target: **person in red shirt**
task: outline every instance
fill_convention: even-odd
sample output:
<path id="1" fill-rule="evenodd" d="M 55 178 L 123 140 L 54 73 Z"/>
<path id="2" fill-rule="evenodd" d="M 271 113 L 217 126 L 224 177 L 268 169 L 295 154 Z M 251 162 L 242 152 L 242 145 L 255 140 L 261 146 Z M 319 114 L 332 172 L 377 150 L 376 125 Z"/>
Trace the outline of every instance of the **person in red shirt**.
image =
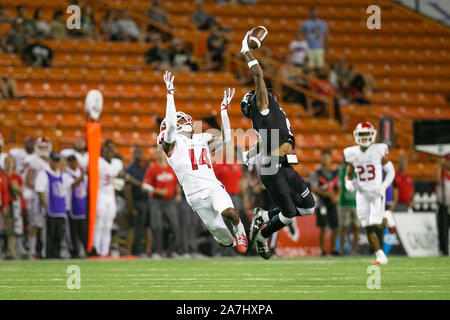
<path id="1" fill-rule="evenodd" d="M 172 234 L 172 239 L 169 243 L 167 255 L 174 257 L 179 256 L 181 244 L 180 229 L 180 221 L 176 207 L 176 197 L 180 190 L 177 178 L 175 174 L 168 164 L 164 155 L 159 149 L 156 154 L 156 163 L 151 166 L 145 171 L 144 182 L 155 188 L 153 192 L 149 194 L 150 200 L 150 217 L 151 223 L 153 248 L 152 257 L 157 259 L 165 255 L 163 239 L 164 219 L 168 222 L 170 230 Z"/>
<path id="2" fill-rule="evenodd" d="M 408 161 L 407 157 L 403 156 L 398 159 L 398 170 L 396 173 L 394 181 L 394 202 L 393 206 L 395 211 L 400 212 L 405 212 L 412 208 L 413 206 L 414 184 L 411 176 L 407 173 Z"/>
<path id="3" fill-rule="evenodd" d="M 5 166 L 4 175 L 7 185 L 7 195 L 9 204 L 9 208 L 6 217 L 7 225 L 8 247 L 7 258 L 14 259 L 19 257 L 25 253 L 22 245 L 21 238 L 23 234 L 22 204 L 21 199 L 23 188 L 23 181 L 21 176 L 14 171 L 15 165 L 15 160 L 11 155 L 5 158 Z"/>

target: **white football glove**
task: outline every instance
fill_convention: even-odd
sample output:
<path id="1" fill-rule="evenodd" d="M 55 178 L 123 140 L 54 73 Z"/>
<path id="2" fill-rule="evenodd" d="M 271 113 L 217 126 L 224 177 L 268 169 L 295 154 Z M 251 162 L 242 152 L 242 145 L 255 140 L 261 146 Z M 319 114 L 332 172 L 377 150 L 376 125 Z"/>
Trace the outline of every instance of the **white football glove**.
<path id="1" fill-rule="evenodd" d="M 245 54 L 243 53 L 250 51 L 249 47 L 248 46 L 248 39 L 250 32 L 251 31 L 248 31 L 245 36 L 243 40 L 242 39 L 242 43 L 241 54 Z"/>
<path id="2" fill-rule="evenodd" d="M 232 88 L 228 88 L 228 91 L 224 91 L 224 97 L 221 106 L 221 110 L 227 110 L 231 101 L 234 96 L 235 92 L 235 88 L 231 89 Z"/>
<path id="3" fill-rule="evenodd" d="M 378 186 L 375 190 L 375 192 L 378 196 L 383 197 L 386 195 L 386 188 L 382 185 Z"/>
<path id="4" fill-rule="evenodd" d="M 345 187 L 347 191 L 351 193 L 355 191 L 355 189 L 354 180 L 347 180 L 346 178 L 345 183 Z"/>
<path id="5" fill-rule="evenodd" d="M 249 160 L 250 162 L 249 156 L 248 158 L 249 151 L 244 151 L 243 153 L 242 151 L 242 156 L 243 164 L 247 165 L 248 166 L 249 164 Z"/>
<path id="6" fill-rule="evenodd" d="M 163 78 L 166 85 L 168 95 L 169 94 L 174 94 L 174 86 L 173 81 L 174 83 L 174 78 L 175 76 L 170 72 L 166 70 L 164 75 Z"/>

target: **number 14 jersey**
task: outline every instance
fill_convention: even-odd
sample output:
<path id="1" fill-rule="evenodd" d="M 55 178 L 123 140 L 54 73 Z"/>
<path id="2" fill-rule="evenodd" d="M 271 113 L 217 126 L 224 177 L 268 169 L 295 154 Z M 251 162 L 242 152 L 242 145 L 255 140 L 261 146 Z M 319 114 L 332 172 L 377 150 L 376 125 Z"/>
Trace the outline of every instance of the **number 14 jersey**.
<path id="1" fill-rule="evenodd" d="M 360 146 L 345 147 L 344 152 L 345 161 L 353 166 L 357 175 L 357 190 L 361 192 L 374 192 L 378 186 L 380 186 L 383 180 L 382 175 L 382 159 L 388 152 L 388 146 L 383 143 L 373 143 L 363 152 L 360 148 Z"/>
<path id="2" fill-rule="evenodd" d="M 207 133 L 194 134 L 191 139 L 183 135 L 177 134 L 175 140 L 174 146 L 170 154 L 166 155 L 168 163 L 175 173 L 187 197 L 207 188 L 222 185 L 215 175 L 212 165 L 208 142 L 212 139 L 212 135 Z M 162 142 L 162 139 L 157 140 Z"/>

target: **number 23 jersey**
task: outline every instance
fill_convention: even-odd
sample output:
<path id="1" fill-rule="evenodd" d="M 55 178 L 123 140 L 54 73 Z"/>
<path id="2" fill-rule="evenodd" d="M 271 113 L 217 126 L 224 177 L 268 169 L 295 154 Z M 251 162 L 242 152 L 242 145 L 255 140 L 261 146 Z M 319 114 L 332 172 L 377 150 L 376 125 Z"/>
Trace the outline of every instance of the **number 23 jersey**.
<path id="1" fill-rule="evenodd" d="M 168 163 L 175 173 L 181 185 L 186 196 L 192 195 L 204 189 L 216 186 L 220 186 L 221 184 L 216 177 L 212 166 L 210 153 L 208 143 L 208 141 L 212 139 L 212 135 L 205 133 L 192 135 L 192 139 L 179 134 L 176 135 L 174 147 L 169 155 L 166 155 Z M 158 142 L 163 140 L 158 139 Z"/>
<path id="2" fill-rule="evenodd" d="M 359 146 L 348 147 L 344 149 L 345 162 L 352 164 L 357 175 L 357 191 L 372 192 L 379 186 L 380 186 L 383 180 L 382 175 L 382 158 L 388 154 L 388 146 L 383 143 L 374 143 L 367 148 L 365 152 L 362 151 Z"/>

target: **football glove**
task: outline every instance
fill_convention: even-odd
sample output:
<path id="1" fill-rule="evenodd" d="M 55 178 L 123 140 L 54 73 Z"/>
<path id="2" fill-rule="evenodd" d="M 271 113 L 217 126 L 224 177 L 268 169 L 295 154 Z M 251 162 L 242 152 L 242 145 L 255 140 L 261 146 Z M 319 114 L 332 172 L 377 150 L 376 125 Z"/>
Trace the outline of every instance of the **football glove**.
<path id="1" fill-rule="evenodd" d="M 166 70 L 166 71 L 163 77 L 164 81 L 166 85 L 168 95 L 169 94 L 174 94 L 174 84 L 173 86 L 174 78 L 175 76 L 170 72 Z"/>
<path id="2" fill-rule="evenodd" d="M 221 104 L 221 110 L 227 110 L 231 101 L 234 96 L 235 92 L 235 88 L 231 89 L 232 88 L 228 88 L 228 91 L 224 91 L 224 96 L 223 100 Z"/>
<path id="3" fill-rule="evenodd" d="M 242 39 L 242 43 L 241 54 L 243 54 L 250 51 L 249 47 L 248 46 L 248 39 L 250 32 L 248 31 L 245 36 L 243 40 Z"/>

